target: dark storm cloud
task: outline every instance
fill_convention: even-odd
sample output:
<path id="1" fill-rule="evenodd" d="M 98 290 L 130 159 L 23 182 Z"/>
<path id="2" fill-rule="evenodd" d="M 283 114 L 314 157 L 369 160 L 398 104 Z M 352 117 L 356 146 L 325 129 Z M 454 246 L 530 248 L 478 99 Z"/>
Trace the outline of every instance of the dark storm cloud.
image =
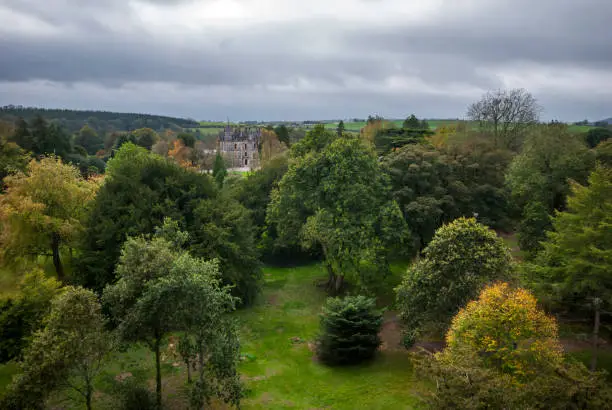
<path id="1" fill-rule="evenodd" d="M 142 0 L 138 2 L 123 0 L 3 0 L 0 4 L 0 24 L 3 10 L 32 19 L 31 27 L 0 28 L 0 103 L 25 103 L 37 105 L 36 90 L 25 86 L 40 79 L 74 87 L 58 86 L 55 91 L 65 96 L 65 104 L 87 108 L 93 103 L 90 97 L 78 94 L 85 83 L 98 85 L 96 99 L 109 99 L 104 104 L 121 107 L 132 102 L 134 110 L 146 109 L 148 103 L 120 91 L 130 83 L 169 83 L 164 96 L 172 101 L 171 94 L 199 87 L 209 95 L 211 102 L 200 101 L 206 112 L 217 111 L 213 105 L 235 92 L 236 98 L 222 103 L 218 111 L 234 110 L 243 117 L 281 118 L 359 116 L 371 112 L 402 116 L 406 110 L 433 116 L 461 116 L 466 104 L 485 90 L 505 86 L 508 80 L 498 73 L 519 69 L 517 77 L 530 70 L 571 70 L 572 78 L 580 79 L 580 73 L 604 72 L 612 68 L 612 25 L 608 22 L 612 11 L 612 1 L 603 0 L 575 1 L 565 0 L 465 1 L 449 2 L 430 16 L 416 19 L 389 16 L 389 22 L 368 21 L 368 16 L 324 16 L 314 13 L 298 19 L 267 18 L 265 13 L 258 14 L 259 24 L 249 20 L 243 25 L 231 21 L 225 26 L 219 23 L 190 32 L 188 13 L 184 22 L 152 27 L 142 20 L 142 7 L 161 7 L 162 13 L 202 4 L 194 0 Z M 604 103 L 612 94 L 612 84 L 601 84 L 601 92 L 577 104 L 575 88 L 560 84 L 538 84 L 536 72 L 533 87 L 542 101 L 550 101 L 555 110 L 552 116 L 594 116 L 611 108 Z M 158 103 L 156 110 L 161 108 L 198 117 L 188 101 L 181 103 L 177 96 L 177 102 Z M 375 14 L 386 1 L 362 0 Z M 257 0 L 239 0 L 245 4 L 257 4 Z M 9 84 L 24 84 L 16 88 Z"/>

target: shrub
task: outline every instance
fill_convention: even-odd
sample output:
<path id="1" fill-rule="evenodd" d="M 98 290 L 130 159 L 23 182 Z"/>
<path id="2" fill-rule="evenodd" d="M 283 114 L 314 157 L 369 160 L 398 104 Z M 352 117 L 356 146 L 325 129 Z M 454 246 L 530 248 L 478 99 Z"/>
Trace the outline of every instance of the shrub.
<path id="1" fill-rule="evenodd" d="M 155 395 L 145 387 L 132 378 L 129 378 L 121 382 L 115 383 L 113 394 L 116 400 L 116 410 L 156 410 Z"/>
<path id="2" fill-rule="evenodd" d="M 30 341 L 32 334 L 40 328 L 43 318 L 50 311 L 52 298 L 59 292 L 60 284 L 57 280 L 45 277 L 43 272 L 37 269 L 26 275 L 20 286 L 20 294 L 14 299 L 0 300 L 0 364 L 20 357 L 22 351 Z"/>
<path id="3" fill-rule="evenodd" d="M 342 365 L 358 363 L 372 358 L 381 341 L 378 335 L 382 324 L 382 311 L 375 310 L 375 300 L 362 296 L 350 297 L 342 298 L 328 298 L 321 314 L 321 334 L 318 341 L 317 352 L 320 359 L 325 363 Z"/>

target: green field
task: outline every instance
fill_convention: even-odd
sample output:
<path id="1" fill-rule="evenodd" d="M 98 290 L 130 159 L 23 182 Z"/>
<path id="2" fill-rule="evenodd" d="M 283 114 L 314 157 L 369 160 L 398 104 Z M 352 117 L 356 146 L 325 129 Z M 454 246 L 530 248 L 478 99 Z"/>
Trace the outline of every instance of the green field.
<path id="1" fill-rule="evenodd" d="M 573 133 L 584 133 L 595 127 L 587 125 L 575 125 L 571 124 L 573 125 L 569 125 L 569 131 Z"/>
<path id="2" fill-rule="evenodd" d="M 447 120 L 427 120 L 428 123 L 431 129 L 435 130 L 436 129 L 443 126 L 455 124 L 458 121 L 449 119 Z M 364 122 L 345 122 L 345 130 L 353 132 L 358 132 L 368 123 Z M 401 128 L 404 120 L 392 120 L 391 122 L 396 128 Z M 336 129 L 339 123 L 328 123 L 324 125 L 328 129 Z"/>

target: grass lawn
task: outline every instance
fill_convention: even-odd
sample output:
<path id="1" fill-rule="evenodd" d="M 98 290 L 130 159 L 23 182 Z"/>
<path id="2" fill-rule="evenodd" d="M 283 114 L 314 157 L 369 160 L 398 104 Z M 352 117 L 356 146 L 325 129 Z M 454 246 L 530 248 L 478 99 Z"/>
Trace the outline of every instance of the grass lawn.
<path id="1" fill-rule="evenodd" d="M 326 408 L 337 409 L 405 409 L 420 408 L 419 396 L 428 388 L 423 383 L 415 380 L 407 352 L 398 346 L 390 346 L 379 353 L 374 361 L 364 365 L 341 368 L 330 368 L 317 362 L 311 350 L 319 328 L 318 314 L 325 299 L 325 292 L 315 284 L 326 276 L 320 265 L 292 268 L 268 268 L 264 270 L 265 285 L 260 302 L 253 308 L 240 312 L 243 353 L 247 359 L 242 363 L 241 368 L 249 393 L 243 404 L 244 409 Z M 405 265 L 395 265 L 394 272 L 404 272 Z M 399 278 L 395 274 L 388 281 L 389 285 Z"/>
<path id="2" fill-rule="evenodd" d="M 508 248 L 510 249 L 512 257 L 518 262 L 524 261 L 525 256 L 525 252 L 520 249 L 518 242 L 518 238 L 516 233 L 508 234 L 510 233 L 497 233 L 503 240 Z"/>

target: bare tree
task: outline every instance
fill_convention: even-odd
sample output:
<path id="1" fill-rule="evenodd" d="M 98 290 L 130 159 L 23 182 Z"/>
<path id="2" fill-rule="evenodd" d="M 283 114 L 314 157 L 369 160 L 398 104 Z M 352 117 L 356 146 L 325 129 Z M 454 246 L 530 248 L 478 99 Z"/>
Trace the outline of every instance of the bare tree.
<path id="1" fill-rule="evenodd" d="M 533 96 L 524 89 L 513 89 L 511 90 L 499 90 L 487 93 L 477 102 L 472 104 L 468 109 L 467 116 L 470 120 L 478 122 L 481 130 L 493 134 L 495 145 L 515 150 L 519 148 L 528 129 L 537 123 L 542 109 Z"/>

